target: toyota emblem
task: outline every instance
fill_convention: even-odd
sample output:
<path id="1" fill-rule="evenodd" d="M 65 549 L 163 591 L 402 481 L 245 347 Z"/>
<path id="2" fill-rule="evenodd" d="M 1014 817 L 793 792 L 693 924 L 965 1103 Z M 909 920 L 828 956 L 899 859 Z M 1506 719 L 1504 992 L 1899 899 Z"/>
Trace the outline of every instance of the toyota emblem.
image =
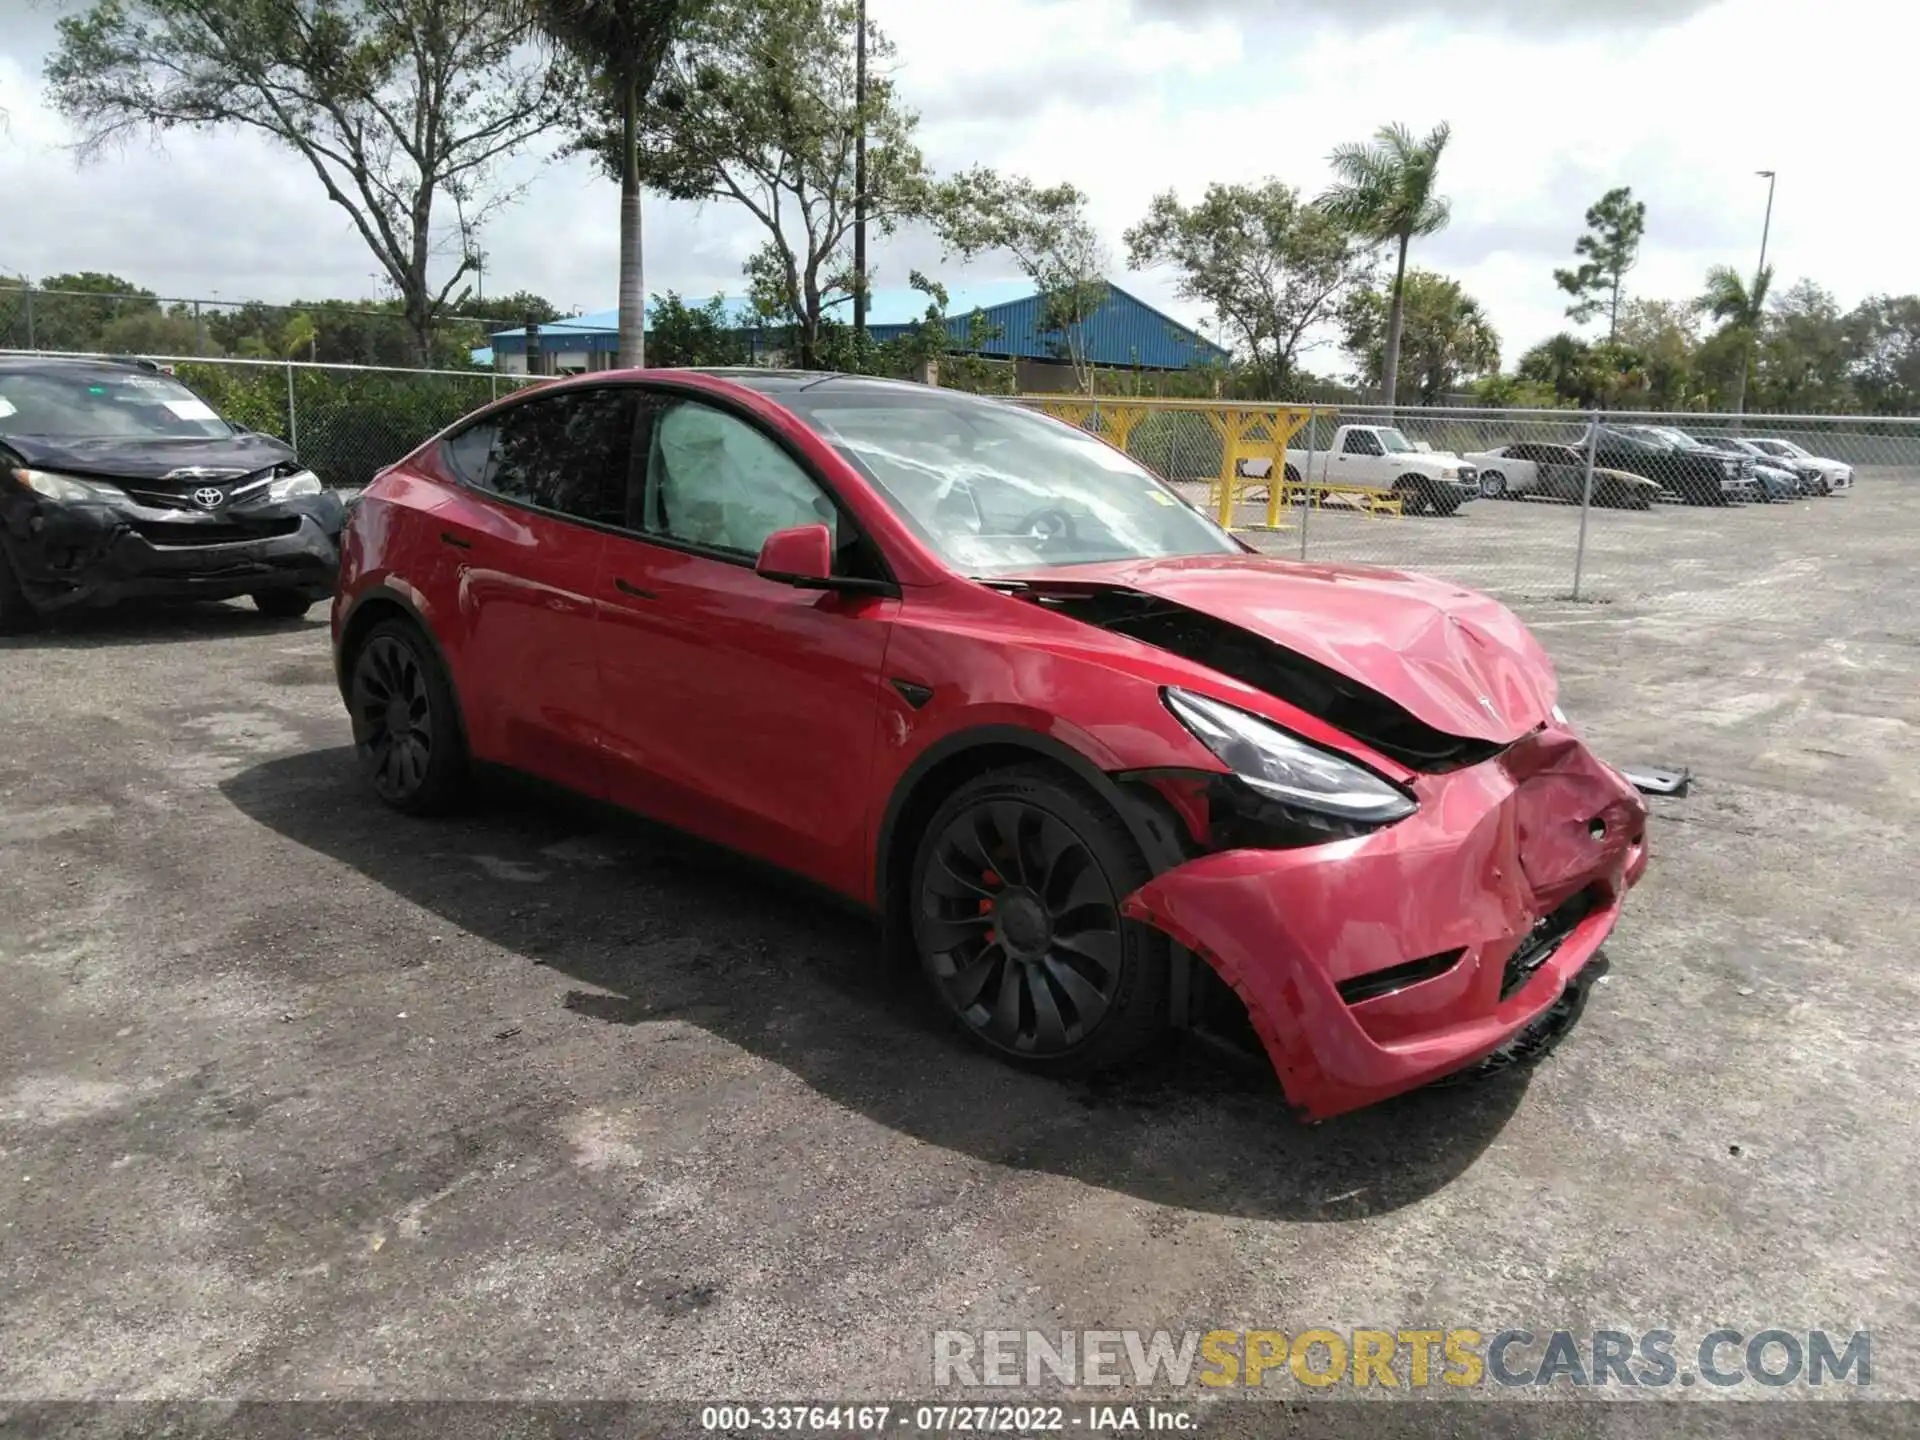
<path id="1" fill-rule="evenodd" d="M 225 493 L 216 487 L 203 487 L 192 492 L 191 498 L 194 504 L 206 510 L 216 510 L 225 501 Z"/>

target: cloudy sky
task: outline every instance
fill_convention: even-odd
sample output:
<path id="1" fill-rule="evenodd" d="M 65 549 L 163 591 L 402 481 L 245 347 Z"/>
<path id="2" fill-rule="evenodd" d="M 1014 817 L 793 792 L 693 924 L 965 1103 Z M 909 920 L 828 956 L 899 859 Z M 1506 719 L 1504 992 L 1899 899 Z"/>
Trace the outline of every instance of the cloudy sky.
<path id="1" fill-rule="evenodd" d="M 1550 271 L 1568 263 L 1585 207 L 1611 185 L 1630 184 L 1649 207 L 1647 245 L 1630 285 L 1643 294 L 1690 296 L 1710 263 L 1755 264 L 1769 168 L 1780 173 L 1770 252 L 1783 283 L 1813 277 L 1849 304 L 1873 292 L 1920 290 L 1920 191 L 1911 183 L 1912 73 L 1920 15 L 1879 0 L 979 0 L 869 0 L 872 16 L 896 42 L 898 87 L 923 116 L 921 140 L 937 169 L 980 162 L 1083 188 L 1121 265 L 1120 234 L 1163 188 L 1196 199 L 1206 183 L 1279 177 L 1312 193 L 1327 183 L 1327 151 L 1388 121 L 1453 124 L 1441 185 L 1454 202 L 1452 228 L 1415 248 L 1415 262 L 1459 277 L 1490 311 L 1511 357 L 1565 323 Z M 180 136 L 81 167 L 65 147 L 72 137 L 42 99 L 39 76 L 56 15 L 79 0 L 0 0 L 0 273 L 112 270 L 167 295 L 267 298 L 371 293 L 373 260 L 298 160 L 245 137 Z M 586 165 L 528 159 L 529 194 L 485 232 L 488 293 L 531 288 L 566 308 L 601 309 L 614 303 L 616 193 Z M 649 205 L 648 288 L 697 295 L 739 290 L 739 262 L 757 241 L 734 211 L 660 203 Z M 876 247 L 877 286 L 903 286 L 910 268 L 937 269 L 949 281 L 1007 278 L 1006 264 L 944 269 L 929 237 L 906 235 Z M 1116 271 L 1114 279 L 1193 322 L 1205 318 L 1176 299 L 1171 274 Z M 1320 354 L 1315 368 L 1344 369 L 1336 354 Z"/>

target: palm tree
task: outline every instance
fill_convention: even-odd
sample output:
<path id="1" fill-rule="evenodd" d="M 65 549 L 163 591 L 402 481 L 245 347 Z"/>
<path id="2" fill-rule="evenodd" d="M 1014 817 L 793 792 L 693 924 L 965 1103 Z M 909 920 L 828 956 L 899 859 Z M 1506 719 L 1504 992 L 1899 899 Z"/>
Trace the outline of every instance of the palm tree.
<path id="1" fill-rule="evenodd" d="M 1764 317 L 1767 298 L 1774 272 L 1771 266 L 1759 268 L 1750 287 L 1731 266 L 1715 265 L 1707 272 L 1705 292 L 1695 301 L 1695 307 L 1721 323 L 1722 333 L 1733 333 L 1742 340 L 1742 365 L 1734 409 L 1736 414 L 1744 413 L 1744 401 L 1748 384 L 1752 346 Z"/>
<path id="2" fill-rule="evenodd" d="M 619 261 L 619 362 L 623 367 L 644 365 L 645 301 L 643 257 L 643 216 L 638 154 L 638 118 L 676 37 L 707 0 L 523 0 L 533 21 L 555 47 L 569 54 L 591 77 L 620 118 L 618 169 L 621 186 Z"/>
<path id="3" fill-rule="evenodd" d="M 1376 244 L 1396 243 L 1397 263 L 1391 294 L 1382 376 L 1383 403 L 1395 404 L 1404 313 L 1404 284 L 1410 239 L 1435 234 L 1449 222 L 1450 202 L 1435 193 L 1437 166 L 1450 136 L 1450 127 L 1443 122 L 1418 141 L 1403 124 L 1381 126 L 1373 142 L 1339 145 L 1329 158 L 1338 182 L 1319 198 L 1318 205 L 1327 214 Z"/>

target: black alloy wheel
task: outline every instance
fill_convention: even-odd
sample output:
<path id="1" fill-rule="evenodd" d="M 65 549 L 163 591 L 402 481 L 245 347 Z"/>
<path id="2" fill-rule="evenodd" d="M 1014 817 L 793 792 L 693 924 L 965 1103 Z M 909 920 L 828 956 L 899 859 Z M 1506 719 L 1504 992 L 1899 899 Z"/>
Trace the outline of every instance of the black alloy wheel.
<path id="1" fill-rule="evenodd" d="M 919 848 L 913 887 L 913 927 L 922 965 L 938 1000 L 978 1042 L 1008 1058 L 1042 1069 L 1081 1070 L 1112 1064 L 1134 1053 L 1162 1024 L 1166 966 L 1164 940 L 1122 919 L 1119 901 L 1147 878 L 1148 870 L 1126 828 L 1090 795 L 1040 769 L 989 774 L 961 788 L 936 815 Z"/>
<path id="2" fill-rule="evenodd" d="M 428 813 L 445 807 L 466 761 L 454 714 L 450 691 L 436 659 L 412 627 L 394 621 L 377 625 L 355 656 L 350 683 L 350 706 L 356 751 L 380 799 L 408 813 Z"/>

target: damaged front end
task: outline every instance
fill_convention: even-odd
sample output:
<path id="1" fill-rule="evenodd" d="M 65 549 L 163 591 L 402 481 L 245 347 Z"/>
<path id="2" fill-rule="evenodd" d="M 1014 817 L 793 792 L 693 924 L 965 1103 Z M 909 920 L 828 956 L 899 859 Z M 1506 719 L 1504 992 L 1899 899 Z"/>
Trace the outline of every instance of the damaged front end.
<path id="1" fill-rule="evenodd" d="M 1127 917 L 1155 927 L 1202 960 L 1238 996 L 1293 1105 L 1316 1120 L 1365 1105 L 1467 1067 L 1519 1038 L 1559 1003 L 1612 929 L 1624 897 L 1647 867 L 1646 808 L 1637 793 L 1566 730 L 1550 724 L 1484 765 L 1415 780 L 1416 813 L 1373 833 L 1289 848 L 1230 848 L 1207 851 L 1156 876 L 1124 902 Z"/>
<path id="2" fill-rule="evenodd" d="M 1176 688 L 1162 691 L 1170 711 L 1226 768 L 1138 770 L 1114 776 L 1184 856 L 1124 900 L 1124 914 L 1165 934 L 1183 950 L 1172 997 L 1175 1023 L 1214 1030 L 1237 1019 L 1224 991 L 1237 999 L 1292 1103 L 1306 1118 L 1326 1118 L 1482 1064 L 1526 1054 L 1576 1015 L 1584 977 L 1647 862 L 1645 803 L 1624 776 L 1595 757 L 1559 716 L 1545 655 L 1505 634 L 1505 611 L 1480 597 L 1454 608 L 1417 593 L 1380 618 L 1392 644 L 1354 648 L 1361 627 L 1321 627 L 1312 657 L 1287 644 L 1289 620 L 1258 591 L 1236 611 L 1219 604 L 1211 614 L 1143 586 L 1085 584 L 1072 591 L 1050 585 L 1029 599 L 1209 668 L 1334 728 L 1358 746 L 1338 754 L 1307 743 L 1261 715 L 1223 721 L 1224 701 L 1195 716 Z"/>
<path id="3" fill-rule="evenodd" d="M 224 599 L 282 589 L 300 590 L 318 599 L 334 586 L 344 514 L 338 498 L 295 462 L 285 460 L 255 472 L 216 477 L 155 478 L 82 475 L 19 464 L 0 466 L 0 538 L 15 579 L 34 610 L 44 612 L 108 605 L 132 598 Z"/>

